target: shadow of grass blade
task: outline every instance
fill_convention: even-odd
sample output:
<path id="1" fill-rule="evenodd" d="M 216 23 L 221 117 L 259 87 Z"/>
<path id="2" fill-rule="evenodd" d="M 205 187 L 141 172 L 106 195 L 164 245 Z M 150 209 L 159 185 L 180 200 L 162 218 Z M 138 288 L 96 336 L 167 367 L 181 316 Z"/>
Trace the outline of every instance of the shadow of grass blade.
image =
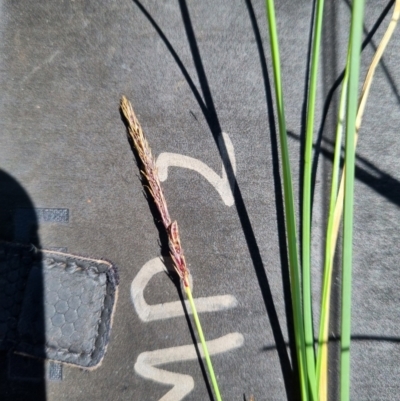
<path id="1" fill-rule="evenodd" d="M 288 147 L 281 78 L 279 49 L 275 13 L 274 0 L 266 0 L 266 7 L 273 67 L 276 100 L 278 117 L 282 168 L 283 176 L 285 217 L 288 247 L 291 284 L 291 290 L 296 347 L 301 395 L 302 401 L 309 401 L 309 392 L 306 371 L 306 363 L 303 318 L 301 300 L 301 291 L 300 272 L 297 249 L 297 241 L 293 192 L 291 172 Z"/>

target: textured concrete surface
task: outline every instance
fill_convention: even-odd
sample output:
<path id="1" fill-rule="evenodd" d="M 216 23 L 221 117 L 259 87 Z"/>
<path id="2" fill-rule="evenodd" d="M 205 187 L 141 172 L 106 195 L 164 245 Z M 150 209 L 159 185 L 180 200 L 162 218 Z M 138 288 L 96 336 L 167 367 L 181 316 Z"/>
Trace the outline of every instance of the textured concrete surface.
<path id="1" fill-rule="evenodd" d="M 175 317 L 143 314 L 141 318 L 131 299 L 131 285 L 146 264 L 160 255 L 159 235 L 141 186 L 136 165 L 119 112 L 119 99 L 124 93 L 132 102 L 156 157 L 165 152 L 176 153 L 200 160 L 222 178 L 222 165 L 227 170 L 227 186 L 234 189 L 234 205 L 228 206 L 212 185 L 196 171 L 170 166 L 164 187 L 172 218 L 179 221 L 183 244 L 193 277 L 195 297 L 230 296 L 231 307 L 201 314 L 208 340 L 223 338 L 222 353 L 212 357 L 224 400 L 241 400 L 253 393 L 257 401 L 299 399 L 291 377 L 288 325 L 286 320 L 288 279 L 275 129 L 270 102 L 272 77 L 264 4 L 258 0 L 194 1 L 79 0 L 19 2 L 1 0 L 0 5 L 0 186 L 2 208 L 36 210 L 35 232 L 23 235 L 14 220 L 1 232 L 15 240 L 28 240 L 45 248 L 61 248 L 71 253 L 109 259 L 119 266 L 121 283 L 110 343 L 102 367 L 90 372 L 64 366 L 62 381 L 50 381 L 46 375 L 47 364 L 40 365 L 37 381 L 9 378 L 9 356 L 0 353 L 1 398 L 5 400 L 160 400 L 173 386 L 162 384 L 159 370 L 149 380 L 138 374 L 135 364 L 148 358 L 167 358 L 156 368 L 192 377 L 194 387 L 184 400 L 211 400 L 198 358 L 184 360 L 182 349 L 172 350 L 170 360 L 163 349 L 194 344 L 181 306 Z M 351 393 L 354 400 L 398 400 L 400 365 L 400 316 L 399 237 L 400 177 L 399 140 L 400 31 L 396 31 L 375 77 L 360 136 L 356 169 Z M 349 17 L 348 1 L 327 2 L 317 109 L 318 128 L 325 107 L 327 111 L 320 147 L 314 197 L 313 244 L 313 289 L 315 296 L 315 321 L 319 319 L 318 303 L 330 174 L 331 140 L 334 130 L 338 91 L 330 92 L 344 65 Z M 299 193 L 299 157 L 312 1 L 276 1 L 282 60 L 287 122 L 295 189 Z M 158 273 L 143 287 L 146 280 L 133 285 L 150 305 L 179 301 L 179 291 L 166 274 Z M 331 400 L 338 399 L 336 370 L 340 288 L 338 275 L 333 292 L 332 355 Z M 389 1 L 383 0 L 366 3 L 365 34 L 371 31 Z M 390 19 L 390 11 L 363 51 L 363 75 Z M 227 133 L 233 145 L 236 164 L 236 182 L 233 176 L 233 163 L 227 157 L 227 142 L 222 141 L 221 131 Z M 44 218 L 46 209 L 68 210 L 68 220 Z M 215 299 L 205 300 L 205 310 L 215 303 Z M 178 395 L 163 400 L 179 401 Z M 178 388 L 189 381 L 179 379 Z"/>

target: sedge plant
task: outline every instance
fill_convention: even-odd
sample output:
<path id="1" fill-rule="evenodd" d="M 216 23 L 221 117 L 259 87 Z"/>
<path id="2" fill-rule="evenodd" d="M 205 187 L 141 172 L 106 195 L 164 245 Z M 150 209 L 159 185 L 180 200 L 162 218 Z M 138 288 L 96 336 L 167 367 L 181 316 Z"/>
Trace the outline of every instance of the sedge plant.
<path id="1" fill-rule="evenodd" d="M 293 304 L 297 306 L 293 308 L 300 388 L 302 400 L 313 400 L 326 401 L 328 397 L 328 335 L 333 264 L 342 213 L 344 211 L 343 233 L 341 327 L 340 401 L 348 401 L 350 397 L 350 345 L 351 323 L 351 293 L 353 205 L 355 158 L 355 149 L 366 103 L 375 70 L 391 37 L 400 16 L 400 0 L 396 0 L 392 18 L 388 28 L 379 45 L 368 70 L 359 100 L 358 92 L 364 0 L 353 0 L 347 60 L 339 106 L 334 152 L 325 254 L 323 285 L 322 289 L 318 353 L 316 359 L 314 355 L 314 340 L 312 322 L 312 306 L 310 269 L 311 265 L 311 164 L 318 61 L 322 25 L 323 1 L 316 1 L 316 9 L 312 48 L 310 77 L 307 112 L 305 143 L 303 187 L 302 235 L 302 284 L 298 279 L 299 274 L 291 282 Z M 275 84 L 277 109 L 279 124 L 283 177 L 285 194 L 287 239 L 289 247 L 289 253 L 295 249 L 296 235 L 292 221 L 295 214 L 293 201 L 287 202 L 287 198 L 291 199 L 291 185 L 290 164 L 288 157 L 283 99 L 274 5 L 273 0 L 266 0 L 267 16 Z M 345 159 L 340 186 L 339 182 L 342 139 L 345 132 Z M 303 296 L 299 302 L 299 293 Z M 295 269 L 299 269 L 298 265 L 294 264 Z M 303 327 L 298 323 L 303 321 Z M 302 308 L 297 307 L 300 302 Z M 296 316 L 297 312 L 303 316 Z"/>
<path id="2" fill-rule="evenodd" d="M 340 100 L 338 120 L 336 134 L 332 177 L 331 192 L 326 240 L 324 272 L 324 277 L 322 293 L 321 313 L 317 365 L 317 381 L 319 392 L 319 401 L 326 401 L 328 398 L 327 394 L 328 388 L 328 334 L 329 320 L 330 298 L 333 262 L 339 230 L 340 221 L 343 209 L 344 187 L 344 177 L 343 173 L 339 188 L 338 190 L 339 174 L 339 164 L 340 160 L 343 124 L 345 112 L 345 101 L 347 92 L 348 76 L 348 70 L 346 70 L 342 85 L 342 92 Z M 395 5 L 390 23 L 375 53 L 365 78 L 358 104 L 358 108 L 356 120 L 354 141 L 356 146 L 367 99 L 371 87 L 374 74 L 377 66 L 392 36 L 400 16 L 400 0 L 396 0 Z"/>
<path id="3" fill-rule="evenodd" d="M 329 320 L 329 305 L 333 258 L 339 224 L 340 216 L 335 210 L 340 208 L 340 194 L 343 194 L 344 223 L 343 228 L 342 300 L 341 335 L 340 396 L 342 401 L 349 401 L 350 377 L 351 288 L 352 252 L 354 175 L 355 167 L 355 135 L 361 121 L 357 119 L 356 125 L 360 63 L 360 57 L 364 4 L 364 0 L 353 0 L 346 69 L 339 109 L 339 117 L 336 139 L 329 218 L 324 280 L 323 287 L 320 333 L 320 345 L 316 361 L 314 354 L 314 339 L 312 322 L 311 271 L 311 190 L 311 163 L 318 63 L 323 11 L 323 1 L 317 1 L 312 45 L 311 68 L 307 113 L 305 143 L 303 188 L 302 239 L 302 282 L 300 282 L 300 268 L 295 254 L 297 241 L 294 220 L 295 213 L 292 192 L 292 186 L 288 153 L 277 33 L 274 4 L 274 0 L 266 0 L 266 4 L 272 61 L 274 76 L 279 127 L 284 190 L 285 194 L 285 217 L 291 274 L 291 286 L 298 367 L 301 396 L 302 400 L 326 400 L 327 386 L 327 350 L 326 345 Z M 339 165 L 344 121 L 345 119 L 345 162 L 343 190 L 338 194 Z M 368 94 L 369 88 L 362 92 Z"/>
<path id="4" fill-rule="evenodd" d="M 217 401 L 222 401 L 218 384 L 214 371 L 204 335 L 193 298 L 189 282 L 189 272 L 181 244 L 177 221 L 171 221 L 166 202 L 158 175 L 156 165 L 149 145 L 138 120 L 134 112 L 131 104 L 126 97 L 122 97 L 120 106 L 127 123 L 128 133 L 141 162 L 142 166 L 141 173 L 147 182 L 146 186 L 152 197 L 160 215 L 162 223 L 167 233 L 170 255 L 175 269 L 180 279 L 191 308 L 196 328 L 199 336 L 212 386 Z"/>

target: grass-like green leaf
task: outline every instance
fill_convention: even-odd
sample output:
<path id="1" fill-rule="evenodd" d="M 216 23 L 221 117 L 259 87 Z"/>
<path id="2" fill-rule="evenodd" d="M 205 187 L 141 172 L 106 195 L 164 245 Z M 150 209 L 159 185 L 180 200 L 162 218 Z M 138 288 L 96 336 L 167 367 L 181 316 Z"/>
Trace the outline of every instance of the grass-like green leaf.
<path id="1" fill-rule="evenodd" d="M 304 330 L 301 300 L 301 292 L 300 271 L 298 258 L 295 213 L 291 171 L 289 156 L 284 108 L 279 49 L 275 13 L 274 0 L 266 0 L 267 17 L 268 23 L 274 78 L 279 130 L 284 193 L 284 202 L 286 229 L 288 246 L 292 301 L 296 348 L 297 355 L 300 386 L 302 400 L 305 401 L 309 399 L 309 390 L 307 381 Z"/>
<path id="2" fill-rule="evenodd" d="M 310 390 L 311 399 L 317 401 L 317 391 L 315 371 L 314 336 L 313 327 L 312 304 L 311 277 L 311 200 L 312 190 L 311 186 L 312 174 L 312 154 L 315 111 L 319 57 L 321 39 L 324 4 L 324 0 L 318 0 L 316 6 L 315 21 L 313 33 L 313 37 L 311 61 L 310 82 L 308 98 L 306 126 L 304 163 L 303 190 L 302 232 L 302 272 L 303 300 L 304 328 L 306 351 L 307 374 Z"/>
<path id="3" fill-rule="evenodd" d="M 340 371 L 340 397 L 341 401 L 349 401 L 350 397 L 350 357 L 351 323 L 351 297 L 352 275 L 352 256 L 354 191 L 355 155 L 355 135 L 359 80 L 360 60 L 360 51 L 362 40 L 362 36 L 364 5 L 365 0 L 354 0 L 352 6 L 352 12 L 350 32 L 349 48 L 348 52 L 349 56 L 349 80 L 347 98 L 345 157 L 346 169 L 345 173 L 344 202 L 343 243 L 342 292 L 341 319 L 341 348 Z"/>
<path id="4" fill-rule="evenodd" d="M 338 222 L 335 218 L 335 208 L 338 195 L 338 187 L 340 168 L 340 161 L 342 140 L 346 107 L 348 76 L 348 69 L 346 69 L 342 84 L 342 88 L 339 105 L 336 133 L 335 139 L 334 158 L 332 172 L 330 198 L 325 251 L 324 272 L 321 302 L 320 325 L 318 341 L 318 349 L 317 358 L 316 377 L 319 401 L 327 401 L 327 397 L 328 353 L 329 319 L 330 313 L 330 302 L 332 278 L 333 262 L 335 252 L 337 236 L 333 238 L 335 234 L 334 228 L 339 226 Z"/>

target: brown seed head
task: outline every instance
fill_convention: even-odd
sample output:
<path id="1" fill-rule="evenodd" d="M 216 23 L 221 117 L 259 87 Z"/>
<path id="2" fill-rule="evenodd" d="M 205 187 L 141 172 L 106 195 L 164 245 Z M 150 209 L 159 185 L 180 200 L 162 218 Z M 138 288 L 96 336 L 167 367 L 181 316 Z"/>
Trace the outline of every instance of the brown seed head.
<path id="1" fill-rule="evenodd" d="M 139 122 L 134 112 L 131 104 L 126 97 L 122 97 L 121 102 L 121 109 L 128 123 L 128 131 L 131 139 L 143 166 L 142 174 L 148 182 L 148 189 L 153 198 L 161 216 L 163 224 L 166 230 L 168 235 L 170 254 L 173 261 L 175 270 L 181 279 L 185 287 L 189 287 L 189 273 L 181 245 L 177 221 L 171 222 L 166 202 L 158 176 L 155 162 L 152 153 Z"/>
<path id="2" fill-rule="evenodd" d="M 128 124 L 128 132 L 139 157 L 142 163 L 143 170 L 141 170 L 142 175 L 144 176 L 148 183 L 148 189 L 152 196 L 159 211 L 163 224 L 166 229 L 170 226 L 171 221 L 161 186 L 158 176 L 157 169 L 152 153 L 139 122 L 133 110 L 131 103 L 123 96 L 121 100 L 121 109 L 125 117 Z"/>
<path id="3" fill-rule="evenodd" d="M 169 245 L 171 258 L 173 259 L 175 269 L 177 273 L 180 277 L 185 287 L 189 287 L 189 273 L 183 253 L 183 250 L 181 246 L 178 225 L 176 221 L 172 222 L 167 231 L 168 233 Z"/>

